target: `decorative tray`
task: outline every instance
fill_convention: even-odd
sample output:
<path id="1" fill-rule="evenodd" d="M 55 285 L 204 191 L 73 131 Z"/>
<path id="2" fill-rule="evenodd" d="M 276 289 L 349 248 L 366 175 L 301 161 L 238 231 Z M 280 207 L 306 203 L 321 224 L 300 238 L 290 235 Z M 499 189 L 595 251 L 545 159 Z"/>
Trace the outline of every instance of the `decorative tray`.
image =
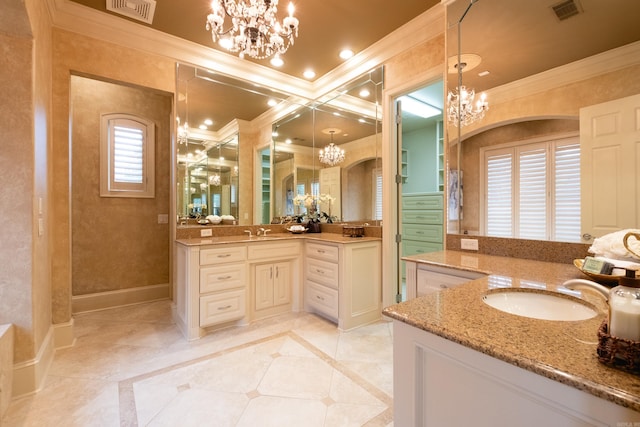
<path id="1" fill-rule="evenodd" d="M 297 229 L 287 228 L 287 232 L 288 231 L 294 234 L 300 234 L 305 233 L 308 229 L 309 228 Z"/>
<path id="2" fill-rule="evenodd" d="M 624 276 L 609 275 L 599 274 L 586 271 L 583 270 L 582 267 L 584 263 L 584 259 L 574 259 L 573 264 L 584 274 L 591 278 L 595 281 L 604 285 L 617 286 L 619 277 L 623 277 Z"/>

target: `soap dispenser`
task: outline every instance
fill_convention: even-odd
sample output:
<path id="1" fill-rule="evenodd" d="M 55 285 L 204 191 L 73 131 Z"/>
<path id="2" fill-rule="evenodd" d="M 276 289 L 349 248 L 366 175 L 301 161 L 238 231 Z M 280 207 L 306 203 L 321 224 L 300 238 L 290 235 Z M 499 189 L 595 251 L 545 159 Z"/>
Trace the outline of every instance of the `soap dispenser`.
<path id="1" fill-rule="evenodd" d="M 609 333 L 614 337 L 640 342 L 640 278 L 636 278 L 636 270 L 627 268 L 624 277 L 619 277 L 619 285 L 610 290 L 609 305 Z"/>

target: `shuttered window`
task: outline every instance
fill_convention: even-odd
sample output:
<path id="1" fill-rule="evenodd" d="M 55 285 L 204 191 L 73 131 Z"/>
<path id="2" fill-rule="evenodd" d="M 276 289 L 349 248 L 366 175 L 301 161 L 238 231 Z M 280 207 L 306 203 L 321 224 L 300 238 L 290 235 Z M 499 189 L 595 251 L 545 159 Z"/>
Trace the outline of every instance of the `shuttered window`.
<path id="1" fill-rule="evenodd" d="M 373 203 L 373 213 L 374 211 L 373 220 L 382 220 L 382 173 L 381 169 L 375 169 L 373 172 L 373 193 L 372 197 Z"/>
<path id="2" fill-rule="evenodd" d="M 104 114 L 101 118 L 101 197 L 129 197 L 150 198 L 154 197 L 154 186 L 155 161 L 154 157 L 155 135 L 153 122 L 136 116 L 125 114 Z"/>
<path id="3" fill-rule="evenodd" d="M 580 150 L 578 137 L 569 137 L 551 140 L 540 140 L 489 147 L 481 149 L 482 168 L 481 177 L 481 232 L 489 236 L 542 240 L 550 240 L 576 242 L 580 242 Z"/>

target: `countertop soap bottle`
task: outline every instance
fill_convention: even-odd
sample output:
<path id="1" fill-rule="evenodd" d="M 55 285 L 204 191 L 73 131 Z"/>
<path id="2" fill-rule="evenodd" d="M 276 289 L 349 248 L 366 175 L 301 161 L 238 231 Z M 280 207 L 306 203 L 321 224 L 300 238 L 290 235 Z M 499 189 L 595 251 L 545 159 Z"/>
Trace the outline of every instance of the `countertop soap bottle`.
<path id="1" fill-rule="evenodd" d="M 620 285 L 610 290 L 609 305 L 609 334 L 615 337 L 640 342 L 640 278 L 636 278 L 636 270 L 632 269 L 626 269 L 626 274 L 618 280 Z"/>

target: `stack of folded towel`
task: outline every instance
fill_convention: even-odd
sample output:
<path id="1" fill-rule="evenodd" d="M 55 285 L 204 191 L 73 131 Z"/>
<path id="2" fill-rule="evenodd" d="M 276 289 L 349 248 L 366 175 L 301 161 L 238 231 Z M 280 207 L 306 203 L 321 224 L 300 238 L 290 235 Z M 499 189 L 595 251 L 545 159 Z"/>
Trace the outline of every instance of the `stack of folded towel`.
<path id="1" fill-rule="evenodd" d="M 640 268 L 640 259 L 634 254 L 630 252 L 624 245 L 623 240 L 625 235 L 630 232 L 640 233 L 640 230 L 632 229 L 627 229 L 607 234 L 601 237 L 596 238 L 589 250 L 596 258 L 612 263 L 615 267 L 612 273 L 614 275 L 625 275 L 624 268 Z M 628 238 L 627 245 L 636 253 L 640 253 L 640 241 L 633 238 Z"/>

